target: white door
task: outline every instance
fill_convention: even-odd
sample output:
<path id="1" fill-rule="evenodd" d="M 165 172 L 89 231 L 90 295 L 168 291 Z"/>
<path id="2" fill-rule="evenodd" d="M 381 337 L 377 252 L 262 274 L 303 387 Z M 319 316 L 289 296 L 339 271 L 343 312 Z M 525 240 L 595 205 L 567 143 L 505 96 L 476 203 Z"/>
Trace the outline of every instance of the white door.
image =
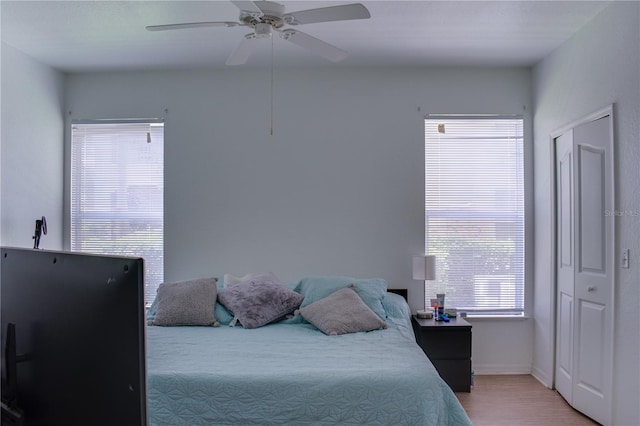
<path id="1" fill-rule="evenodd" d="M 574 372 L 573 406 L 604 425 L 610 421 L 613 332 L 613 317 L 612 300 L 614 257 L 614 207 L 611 128 L 611 117 L 607 116 L 579 126 L 574 129 L 574 148 L 576 187 L 576 234 L 575 244 L 576 250 L 574 297 L 575 301 Z"/>
<path id="2" fill-rule="evenodd" d="M 611 385 L 613 350 L 614 227 L 615 223 L 614 204 L 612 123 L 610 114 L 579 125 L 556 139 L 557 197 L 556 206 L 557 240 L 557 312 L 556 387 L 572 406 L 602 424 L 609 424 L 611 420 Z"/>
<path id="3" fill-rule="evenodd" d="M 573 376 L 573 332 L 574 326 L 573 317 L 574 295 L 574 204 L 573 149 L 573 131 L 570 130 L 556 139 L 555 153 L 556 159 L 556 272 L 557 299 L 556 310 L 557 323 L 556 338 L 556 368 L 555 387 L 570 404 L 572 400 Z"/>

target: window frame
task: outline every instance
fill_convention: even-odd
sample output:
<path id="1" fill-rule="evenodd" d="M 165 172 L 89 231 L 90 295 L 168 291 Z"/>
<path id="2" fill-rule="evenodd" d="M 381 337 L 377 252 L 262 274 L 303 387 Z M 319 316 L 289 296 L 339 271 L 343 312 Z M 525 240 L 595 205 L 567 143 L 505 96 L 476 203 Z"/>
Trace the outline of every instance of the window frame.
<path id="1" fill-rule="evenodd" d="M 532 204 L 532 184 L 533 180 L 531 174 L 532 166 L 531 161 L 532 155 L 531 138 L 528 127 L 528 116 L 521 114 L 426 114 L 423 121 L 425 134 L 423 139 L 425 152 L 424 176 L 425 180 L 424 194 L 425 198 L 424 233 L 425 253 L 429 253 L 429 242 L 428 235 L 429 231 L 427 197 L 427 120 L 490 119 L 496 120 L 505 119 L 516 119 L 521 120 L 522 138 L 522 173 L 523 177 L 522 188 L 523 195 L 522 218 L 523 241 L 522 246 L 522 309 L 487 309 L 468 307 L 459 310 L 465 312 L 472 318 L 500 319 L 525 319 L 530 316 L 533 292 L 531 285 L 530 267 L 533 257 L 532 233 L 534 224 L 528 222 L 527 218 L 532 216 L 530 212 Z M 430 282 L 424 281 L 425 308 L 429 307 L 429 299 L 434 295 L 431 295 Z M 455 213 L 460 217 L 477 215 L 477 212 L 459 212 Z"/>
<path id="2" fill-rule="evenodd" d="M 161 118 L 137 118 L 135 119 L 71 119 L 68 123 L 68 143 L 65 158 L 68 164 L 65 170 L 66 189 L 65 194 L 65 225 L 64 246 L 68 251 L 89 252 L 101 254 L 111 254 L 98 251 L 77 250 L 74 246 L 72 234 L 73 230 L 74 172 L 74 126 L 93 125 L 145 125 L 162 127 L 162 191 L 161 214 L 155 221 L 159 220 L 162 228 L 161 247 L 162 259 L 157 269 L 152 273 L 147 273 L 152 264 L 145 259 L 145 278 L 144 301 L 146 307 L 150 306 L 152 301 L 151 295 L 155 295 L 155 290 L 164 279 L 164 171 L 165 167 L 164 150 L 165 120 Z M 121 255 L 129 255 L 145 257 L 141 254 L 122 253 Z M 150 276 L 155 276 L 152 282 L 148 281 Z M 113 217 L 113 212 L 108 216 Z"/>

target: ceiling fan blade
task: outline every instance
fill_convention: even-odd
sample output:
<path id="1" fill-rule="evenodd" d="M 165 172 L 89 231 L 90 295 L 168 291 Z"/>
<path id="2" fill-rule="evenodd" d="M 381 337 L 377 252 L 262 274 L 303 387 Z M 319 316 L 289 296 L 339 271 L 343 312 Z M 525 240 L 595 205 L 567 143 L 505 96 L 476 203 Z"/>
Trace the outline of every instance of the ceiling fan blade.
<path id="1" fill-rule="evenodd" d="M 171 24 L 163 25 L 153 25 L 144 27 L 149 31 L 160 31 L 182 29 L 194 28 L 211 27 L 230 27 L 237 26 L 242 24 L 235 22 L 194 22 L 190 23 Z"/>
<path id="2" fill-rule="evenodd" d="M 248 58 L 255 48 L 258 42 L 258 38 L 253 34 L 248 34 L 243 38 L 235 49 L 231 54 L 226 61 L 226 65 L 240 65 L 245 64 Z"/>
<path id="3" fill-rule="evenodd" d="M 241 11 L 245 11 L 262 14 L 262 10 L 258 7 L 254 1 L 231 0 L 232 3 L 238 7 Z"/>
<path id="4" fill-rule="evenodd" d="M 338 62 L 344 59 L 348 56 L 347 52 L 332 45 L 307 34 L 296 30 L 288 29 L 281 32 L 281 36 L 282 38 L 308 50 L 333 62 Z"/>
<path id="5" fill-rule="evenodd" d="M 288 13 L 283 16 L 285 22 L 291 25 L 296 25 L 323 22 L 362 19 L 367 19 L 371 17 L 370 13 L 366 7 L 358 2 L 353 4 L 311 9 Z"/>

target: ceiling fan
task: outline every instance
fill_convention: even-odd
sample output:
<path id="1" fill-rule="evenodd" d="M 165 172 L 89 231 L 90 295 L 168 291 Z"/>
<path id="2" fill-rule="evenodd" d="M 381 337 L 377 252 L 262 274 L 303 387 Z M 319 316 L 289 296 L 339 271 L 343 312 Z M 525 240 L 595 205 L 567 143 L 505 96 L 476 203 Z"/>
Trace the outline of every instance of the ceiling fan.
<path id="1" fill-rule="evenodd" d="M 226 61 L 226 65 L 240 65 L 246 63 L 250 55 L 255 49 L 259 39 L 270 38 L 273 31 L 277 31 L 282 39 L 291 42 L 333 62 L 341 61 L 348 56 L 347 52 L 339 48 L 303 32 L 293 29 L 283 27 L 315 23 L 370 18 L 370 14 L 366 7 L 359 3 L 318 8 L 285 13 L 284 5 L 269 1 L 235 1 L 230 1 L 240 9 L 239 22 L 218 21 L 208 22 L 196 22 L 146 26 L 147 31 L 158 31 L 210 27 L 228 27 L 243 26 L 252 28 L 253 32 L 246 34 Z"/>

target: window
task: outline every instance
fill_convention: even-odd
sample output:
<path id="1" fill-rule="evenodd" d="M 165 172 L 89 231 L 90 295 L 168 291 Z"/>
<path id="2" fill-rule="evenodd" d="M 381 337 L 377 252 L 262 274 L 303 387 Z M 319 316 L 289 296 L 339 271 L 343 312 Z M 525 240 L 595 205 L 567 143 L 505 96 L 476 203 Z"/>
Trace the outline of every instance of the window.
<path id="1" fill-rule="evenodd" d="M 101 254 L 143 257 L 145 262 L 145 301 L 148 305 L 154 299 L 157 286 L 163 281 L 163 217 L 164 123 L 157 121 L 126 121 L 122 122 L 107 121 L 103 122 L 76 122 L 72 124 L 71 153 L 71 250 Z"/>
<path id="2" fill-rule="evenodd" d="M 436 293 L 446 293 L 445 305 L 473 313 L 500 315 L 524 315 L 524 187 L 523 118 L 513 116 L 443 116 L 429 115 L 425 120 L 425 247 L 427 253 L 437 257 L 437 280 L 425 282 L 425 306 L 429 306 Z"/>

